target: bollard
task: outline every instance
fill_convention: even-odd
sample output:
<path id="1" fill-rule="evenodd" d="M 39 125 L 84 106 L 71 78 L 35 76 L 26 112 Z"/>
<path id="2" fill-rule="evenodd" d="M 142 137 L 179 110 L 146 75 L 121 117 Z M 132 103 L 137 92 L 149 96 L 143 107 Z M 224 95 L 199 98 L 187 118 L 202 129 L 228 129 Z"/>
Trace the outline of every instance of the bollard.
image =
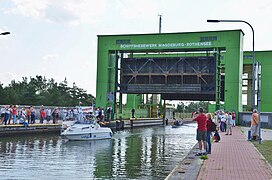
<path id="1" fill-rule="evenodd" d="M 166 125 L 168 125 L 168 119 L 166 119 Z"/>
<path id="2" fill-rule="evenodd" d="M 250 142 L 251 138 L 251 130 L 248 130 L 248 139 Z"/>
<path id="3" fill-rule="evenodd" d="M 133 120 L 131 119 L 130 121 L 131 129 L 133 129 Z"/>
<path id="4" fill-rule="evenodd" d="M 121 130 L 124 130 L 124 122 L 125 121 L 121 120 Z"/>
<path id="5" fill-rule="evenodd" d="M 118 120 L 116 120 L 116 131 L 120 129 L 120 121 Z"/>

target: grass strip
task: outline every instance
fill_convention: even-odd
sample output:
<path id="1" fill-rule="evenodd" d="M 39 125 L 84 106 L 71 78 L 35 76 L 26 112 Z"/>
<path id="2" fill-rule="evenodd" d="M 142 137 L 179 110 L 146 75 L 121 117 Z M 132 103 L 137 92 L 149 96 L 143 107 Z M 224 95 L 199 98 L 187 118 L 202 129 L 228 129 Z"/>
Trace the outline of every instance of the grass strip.
<path id="1" fill-rule="evenodd" d="M 272 167 L 272 140 L 264 140 L 266 141 L 262 141 L 260 145 L 258 142 L 259 141 L 254 141 L 252 142 L 254 145 L 264 157 Z"/>

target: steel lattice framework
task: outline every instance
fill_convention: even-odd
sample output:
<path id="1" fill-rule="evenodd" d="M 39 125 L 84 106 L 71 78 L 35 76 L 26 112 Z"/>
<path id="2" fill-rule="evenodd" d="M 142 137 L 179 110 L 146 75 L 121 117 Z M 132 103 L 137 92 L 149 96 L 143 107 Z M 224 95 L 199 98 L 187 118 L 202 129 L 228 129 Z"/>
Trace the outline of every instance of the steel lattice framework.
<path id="1" fill-rule="evenodd" d="M 215 100 L 216 72 L 216 58 L 213 56 L 204 56 L 200 57 L 168 57 L 158 58 L 121 58 L 121 71 L 120 75 L 121 83 L 119 84 L 121 93 L 131 93 L 144 94 L 146 93 L 159 94 L 168 99 L 177 99 L 182 96 L 184 100 L 192 100 L 196 99 L 211 100 Z"/>

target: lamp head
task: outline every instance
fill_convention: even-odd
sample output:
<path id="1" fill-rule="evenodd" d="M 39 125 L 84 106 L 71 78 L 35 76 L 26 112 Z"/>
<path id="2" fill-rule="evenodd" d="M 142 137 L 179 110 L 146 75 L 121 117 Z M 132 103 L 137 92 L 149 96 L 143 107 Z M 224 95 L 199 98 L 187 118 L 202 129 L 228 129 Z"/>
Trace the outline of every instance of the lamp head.
<path id="1" fill-rule="evenodd" d="M 0 35 L 9 35 L 11 33 L 9 32 L 2 32 L 4 33 L 0 33 Z"/>
<path id="2" fill-rule="evenodd" d="M 219 23 L 221 21 L 219 20 L 207 20 L 207 22 L 215 23 Z"/>

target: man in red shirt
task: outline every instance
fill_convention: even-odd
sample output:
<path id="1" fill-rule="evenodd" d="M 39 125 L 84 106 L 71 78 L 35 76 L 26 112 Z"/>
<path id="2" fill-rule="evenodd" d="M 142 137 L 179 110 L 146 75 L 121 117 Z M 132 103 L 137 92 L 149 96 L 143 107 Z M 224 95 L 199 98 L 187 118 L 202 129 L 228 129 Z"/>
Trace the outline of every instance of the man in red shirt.
<path id="1" fill-rule="evenodd" d="M 197 126 L 198 124 L 197 131 L 196 140 L 198 141 L 199 147 L 199 153 L 196 154 L 196 156 L 198 156 L 206 154 L 207 146 L 206 140 L 207 126 L 207 118 L 203 112 L 203 108 L 200 107 L 198 110 L 198 116 L 193 119 L 193 121 L 197 121 Z M 202 147 L 204 146 L 204 150 L 202 152 Z M 202 145 L 203 142 L 203 146 Z"/>

